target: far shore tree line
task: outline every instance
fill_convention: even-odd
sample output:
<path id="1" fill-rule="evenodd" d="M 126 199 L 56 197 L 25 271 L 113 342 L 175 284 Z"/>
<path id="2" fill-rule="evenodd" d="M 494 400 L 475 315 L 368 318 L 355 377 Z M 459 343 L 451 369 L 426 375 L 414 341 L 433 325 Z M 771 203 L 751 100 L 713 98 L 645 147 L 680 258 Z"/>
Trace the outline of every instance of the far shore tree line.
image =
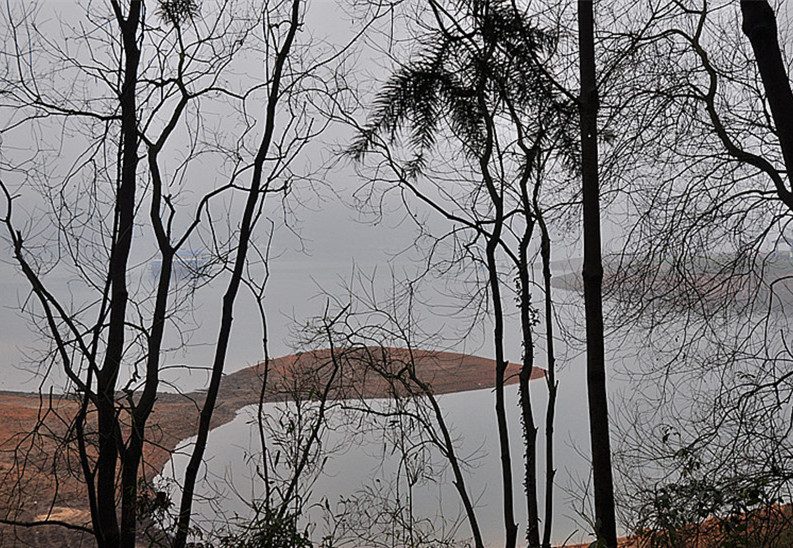
<path id="1" fill-rule="evenodd" d="M 423 381 L 417 355 L 449 333 L 427 333 L 416 315 L 418 286 L 426 282 L 462 287 L 456 312 L 471 329 L 487 329 L 492 350 L 497 447 L 504 546 L 552 547 L 558 483 L 554 434 L 563 348 L 585 349 L 592 492 L 578 492 L 595 546 L 616 548 L 619 529 L 638 535 L 649 546 L 682 546 L 701 533 L 720 545 L 783 546 L 788 542 L 793 464 L 793 356 L 785 310 L 791 301 L 793 265 L 766 251 L 793 243 L 793 102 L 785 5 L 764 0 L 718 1 L 649 0 L 631 3 L 489 0 L 337 0 L 354 23 L 325 40 L 313 14 L 319 0 L 110 0 L 73 6 L 63 18 L 46 3 L 7 2 L 0 17 L 0 182 L 4 249 L 31 289 L 22 309 L 42 336 L 40 375 L 59 370 L 74 404 L 57 441 L 53 467 L 77 476 L 90 518 L 86 523 L 32 519 L 24 505 L 25 475 L 2 471 L 4 501 L 0 539 L 25 539 L 24 531 L 58 527 L 104 547 L 219 545 L 254 547 L 317 546 L 485 546 L 469 467 L 431 385 Z M 265 303 L 273 240 L 301 219 L 301 202 L 314 185 L 331 182 L 341 166 L 354 168 L 361 184 L 349 203 L 382 216 L 394 195 L 401 199 L 425 260 L 421 277 L 395 280 L 391 295 L 369 293 L 364 275 L 343 295 L 329 294 L 324 315 L 300 319 L 299 350 L 327 349 L 323 364 L 293 376 L 292 403 L 273 412 L 264 399 L 273 382 Z M 262 377 L 257 419 L 261 450 L 253 456 L 264 496 L 250 502 L 252 518 L 200 541 L 193 507 L 228 356 L 237 300 L 253 301 L 260 315 Z M 150 482 L 144 466 L 165 367 L 189 337 L 193 304 L 209 284 L 224 286 L 208 384 L 199 402 L 191 454 L 178 491 L 178 508 Z M 352 431 L 378 431 L 399 462 L 394 492 L 409 494 L 429 479 L 436 462 L 448 468 L 462 509 L 459 520 L 434 524 L 389 490 L 362 489 L 345 501 L 324 501 L 325 532 L 318 538 L 310 487 L 338 448 L 325 442 L 341 421 Z M 552 265 L 574 243 L 583 257 L 574 316 L 567 319 Z M 338 383 L 350 369 L 365 370 L 388 386 L 390 401 L 377 405 L 362 397 L 338 398 Z M 523 454 L 511 451 L 505 391 L 509 355 L 521 355 L 518 389 Z M 22 470 L 47 431 L 45 412 L 37 430 L 13 447 Z M 608 378 L 619 366 L 634 389 L 609 411 Z M 543 409 L 528 386 L 536 367 L 545 369 Z M 367 63 L 387 70 L 372 92 L 365 87 Z M 508 348 L 506 329 L 520 331 L 520 348 Z M 516 515 L 517 499 L 524 498 L 527 516 Z"/>

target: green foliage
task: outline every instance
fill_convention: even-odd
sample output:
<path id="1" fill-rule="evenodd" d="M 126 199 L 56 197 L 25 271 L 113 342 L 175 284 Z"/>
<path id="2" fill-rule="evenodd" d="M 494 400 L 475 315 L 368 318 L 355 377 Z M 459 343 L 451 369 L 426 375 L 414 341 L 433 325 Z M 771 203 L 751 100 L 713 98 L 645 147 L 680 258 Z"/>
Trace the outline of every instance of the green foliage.
<path id="1" fill-rule="evenodd" d="M 779 536 L 789 530 L 789 518 L 774 493 L 774 483 L 768 475 L 709 470 L 705 465 L 700 450 L 694 445 L 680 447 L 674 454 L 675 477 L 645 492 L 646 501 L 639 512 L 638 535 L 644 539 L 643 545 L 652 548 L 667 548 L 692 545 L 730 547 L 787 546 L 778 542 Z M 669 437 L 665 435 L 664 441 L 668 443 Z"/>
<path id="2" fill-rule="evenodd" d="M 415 155 L 409 167 L 418 174 L 424 166 L 424 154 L 434 146 L 441 122 L 458 138 L 468 156 L 480 157 L 496 116 L 522 117 L 534 124 L 538 115 L 553 118 L 555 123 L 543 119 L 543 125 L 557 133 L 556 138 L 570 149 L 575 149 L 573 132 L 567 132 L 576 112 L 573 104 L 558 94 L 544 66 L 544 58 L 553 52 L 557 39 L 554 33 L 537 28 L 513 3 L 502 1 L 460 1 L 461 14 L 455 25 L 442 25 L 422 38 L 420 51 L 413 60 L 397 69 L 377 96 L 370 121 L 347 152 L 359 161 L 376 145 L 378 137 L 384 137 L 393 144 L 405 129 L 409 130 L 408 142 Z"/>
<path id="3" fill-rule="evenodd" d="M 137 510 L 138 520 L 155 519 L 161 520 L 173 505 L 170 495 L 166 491 L 156 489 L 151 483 L 139 478 L 137 490 Z"/>
<path id="4" fill-rule="evenodd" d="M 307 530 L 300 530 L 298 522 L 299 514 L 287 511 L 283 512 L 276 509 L 262 508 L 252 522 L 246 526 L 245 531 L 227 536 L 221 540 L 220 548 L 312 548 L 312 544 Z"/>

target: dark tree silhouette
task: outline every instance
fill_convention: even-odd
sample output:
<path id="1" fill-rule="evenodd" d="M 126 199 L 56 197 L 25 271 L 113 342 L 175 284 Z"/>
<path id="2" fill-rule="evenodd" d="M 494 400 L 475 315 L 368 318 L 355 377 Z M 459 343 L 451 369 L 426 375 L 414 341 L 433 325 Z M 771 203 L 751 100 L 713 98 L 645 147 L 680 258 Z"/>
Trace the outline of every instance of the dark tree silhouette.
<path id="1" fill-rule="evenodd" d="M 789 76 L 782 58 L 782 48 L 779 42 L 775 14 L 766 0 L 742 0 L 740 4 L 743 20 L 742 29 L 752 46 L 775 126 L 775 131 L 788 173 L 793 173 L 793 93 L 791 89 Z M 778 197 L 793 211 L 793 189 L 789 180 L 787 188 L 777 186 Z"/>
<path id="2" fill-rule="evenodd" d="M 790 468 L 787 416 L 790 387 L 786 373 L 790 366 L 785 308 L 790 304 L 790 263 L 784 251 L 790 211 L 790 187 L 784 141 L 785 120 L 776 121 L 784 108 L 776 109 L 791 90 L 783 66 L 771 9 L 767 2 L 642 4 L 614 34 L 638 45 L 630 56 L 635 69 L 633 81 L 622 82 L 623 107 L 615 109 L 612 95 L 603 119 L 614 114 L 630 146 L 624 146 L 626 160 L 634 164 L 620 179 L 620 204 L 627 207 L 623 254 L 606 257 L 606 291 L 618 297 L 607 310 L 626 329 L 622 349 L 628 349 L 624 371 L 632 375 L 635 390 L 619 410 L 621 435 L 616 437 L 626 507 L 637 509 L 639 528 L 676 531 L 685 525 L 693 530 L 712 516 L 734 520 L 776 500 L 789 500 Z M 619 146 L 622 136 L 606 142 L 605 147 Z M 737 30 L 742 14 L 746 38 Z"/>
<path id="3" fill-rule="evenodd" d="M 554 33 L 538 28 L 512 2 L 462 2 L 457 12 L 431 2 L 436 27 L 421 38 L 423 47 L 413 60 L 399 67 L 376 98 L 369 122 L 349 150 L 355 159 L 363 160 L 367 153 L 379 152 L 402 186 L 448 220 L 473 234 L 474 242 L 481 241 L 492 316 L 496 366 L 496 413 L 500 444 L 506 546 L 516 546 L 518 528 L 514 518 L 513 483 L 504 398 L 504 381 L 507 364 L 504 345 L 505 287 L 500 274 L 500 255 L 504 253 L 516 271 L 523 349 L 520 379 L 520 400 L 525 449 L 524 478 L 528 512 L 527 540 L 530 546 L 550 545 L 553 464 L 552 431 L 555 379 L 551 371 L 548 385 L 551 396 L 547 416 L 546 506 L 545 531 L 541 534 L 537 487 L 537 429 L 528 384 L 534 362 L 535 312 L 531 302 L 530 250 L 539 230 L 544 264 L 546 299 L 550 299 L 550 239 L 539 198 L 549 157 L 571 165 L 577 146 L 571 137 L 572 99 L 559 89 L 546 65 L 557 43 Z M 441 135 L 451 134 L 464 155 L 461 178 L 468 168 L 477 180 L 471 194 L 480 198 L 465 206 L 471 212 L 461 213 L 457 203 L 447 204 L 423 188 L 422 177 L 431 180 L 430 159 Z M 406 133 L 412 156 L 401 166 L 389 149 Z M 553 369 L 552 319 L 550 301 L 546 301 L 546 327 L 549 338 L 549 369 Z M 503 135 L 508 130 L 515 139 Z"/>
<path id="4" fill-rule="evenodd" d="M 595 531 L 598 541 L 602 541 L 610 548 L 616 548 L 616 529 L 610 443 L 605 357 L 602 292 L 603 270 L 601 252 L 598 147 L 598 86 L 596 78 L 596 68 L 593 1 L 581 0 L 578 5 L 579 54 L 581 89 L 579 100 L 581 140 L 581 156 L 584 259 L 582 272 L 585 300 L 587 363 L 587 382 L 595 506 Z"/>

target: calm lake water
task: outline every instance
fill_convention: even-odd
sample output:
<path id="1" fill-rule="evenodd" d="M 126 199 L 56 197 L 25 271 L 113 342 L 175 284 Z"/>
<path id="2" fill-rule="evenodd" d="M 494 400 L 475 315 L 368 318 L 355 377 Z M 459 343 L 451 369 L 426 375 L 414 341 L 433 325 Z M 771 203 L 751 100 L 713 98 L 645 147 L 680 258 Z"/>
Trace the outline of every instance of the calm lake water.
<path id="1" fill-rule="evenodd" d="M 457 453 L 471 461 L 466 476 L 484 538 L 488 545 L 495 546 L 503 542 L 500 469 L 498 451 L 497 427 L 493 410 L 494 395 L 491 389 L 440 396 L 439 401 L 457 439 Z M 248 502 L 262 496 L 262 488 L 255 472 L 260 445 L 255 421 L 256 407 L 243 409 L 234 421 L 211 432 L 207 454 L 206 479 L 200 488 L 204 499 L 194 506 L 200 526 L 209 529 L 235 515 L 250 516 Z M 306 518 L 315 521 L 314 538 L 320 538 L 327 530 L 321 509 L 327 503 L 331 509 L 339 509 L 339 500 L 352 497 L 368 488 L 377 491 L 392 489 L 399 460 L 390 446 L 385 449 L 382 431 L 376 430 L 350 439 L 350 431 L 342 428 L 323 439 L 327 447 L 337 447 L 339 452 L 329 457 L 311 490 L 307 506 L 316 505 Z M 570 539 L 586 541 L 586 526 L 576 512 L 582 504 L 572 499 L 565 489 L 587 478 L 588 464 L 579 451 L 587 452 L 588 440 L 585 391 L 582 371 L 576 367 L 561 375 L 560 383 L 556 459 L 557 472 L 553 542 L 560 543 Z M 437 529 L 443 525 L 442 514 L 450 526 L 453 517 L 464 515 L 459 497 L 452 484 L 451 470 L 437 466 L 430 475 L 435 479 L 415 489 L 412 498 L 415 517 L 430 521 Z M 526 506 L 522 494 L 522 451 L 517 386 L 507 388 L 507 404 L 512 452 L 517 521 L 525 524 Z M 165 472 L 164 477 L 179 482 L 189 458 L 186 451 L 177 454 Z M 533 396 L 540 410 L 545 402 L 543 381 L 533 381 Z M 455 537 L 462 539 L 470 536 L 469 526 L 463 521 Z M 280 404 L 266 404 L 265 413 L 277 416 Z M 186 440 L 179 449 L 190 450 L 192 440 Z M 405 482 L 401 482 L 402 498 L 406 501 Z M 443 461 L 435 450 L 435 465 Z"/>

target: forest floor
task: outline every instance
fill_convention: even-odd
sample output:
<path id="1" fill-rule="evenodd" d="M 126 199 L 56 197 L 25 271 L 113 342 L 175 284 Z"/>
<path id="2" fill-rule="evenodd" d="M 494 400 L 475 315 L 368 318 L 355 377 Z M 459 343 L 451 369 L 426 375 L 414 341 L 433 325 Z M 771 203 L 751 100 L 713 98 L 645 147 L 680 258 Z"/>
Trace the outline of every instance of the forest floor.
<path id="1" fill-rule="evenodd" d="M 772 504 L 741 515 L 724 518 L 711 517 L 699 524 L 685 527 L 671 531 L 657 530 L 618 539 L 618 548 L 790 548 L 793 544 L 793 504 Z M 590 543 L 566 546 L 566 548 L 590 548 Z"/>

